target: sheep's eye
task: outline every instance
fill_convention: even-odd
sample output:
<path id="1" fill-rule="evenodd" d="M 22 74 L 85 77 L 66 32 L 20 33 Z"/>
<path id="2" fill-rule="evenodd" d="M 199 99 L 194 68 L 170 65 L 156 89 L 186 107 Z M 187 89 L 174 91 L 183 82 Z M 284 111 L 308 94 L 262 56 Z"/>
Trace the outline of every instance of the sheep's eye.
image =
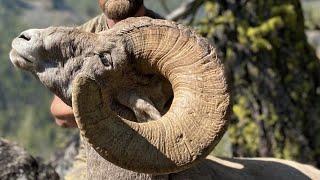
<path id="1" fill-rule="evenodd" d="M 106 54 L 99 54 L 100 61 L 101 61 L 103 65 L 107 67 L 112 66 L 112 59 L 110 54 L 108 53 L 104 53 Z"/>

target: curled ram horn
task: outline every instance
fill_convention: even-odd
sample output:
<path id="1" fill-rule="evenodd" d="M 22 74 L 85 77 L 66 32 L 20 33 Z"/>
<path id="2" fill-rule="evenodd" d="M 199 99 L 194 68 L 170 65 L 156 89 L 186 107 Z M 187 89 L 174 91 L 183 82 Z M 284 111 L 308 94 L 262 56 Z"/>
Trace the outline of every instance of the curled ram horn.
<path id="1" fill-rule="evenodd" d="M 174 98 L 169 110 L 160 120 L 143 123 L 129 121 L 118 116 L 110 110 L 107 99 L 109 99 L 102 86 L 85 74 L 79 74 L 73 84 L 72 102 L 77 122 L 82 134 L 101 156 L 118 166 L 138 172 L 157 174 L 175 172 L 185 169 L 208 155 L 219 141 L 227 128 L 230 102 L 230 98 L 223 65 L 218 58 L 214 48 L 204 39 L 188 28 L 172 22 L 161 20 L 152 20 L 147 17 L 138 19 L 129 19 L 121 22 L 111 30 L 103 35 L 112 37 L 117 47 L 123 47 L 123 53 L 127 54 L 128 59 L 123 60 L 139 66 L 141 70 L 150 69 L 162 75 L 169 80 L 173 88 Z"/>

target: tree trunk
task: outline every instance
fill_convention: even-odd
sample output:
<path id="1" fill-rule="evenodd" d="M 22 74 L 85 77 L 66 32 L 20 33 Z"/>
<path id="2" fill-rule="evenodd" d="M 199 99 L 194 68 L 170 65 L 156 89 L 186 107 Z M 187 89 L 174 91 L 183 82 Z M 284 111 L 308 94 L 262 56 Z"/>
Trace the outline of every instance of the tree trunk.
<path id="1" fill-rule="evenodd" d="M 295 159 L 303 162 L 316 163 L 320 168 L 320 142 L 319 138 L 320 126 L 320 70 L 319 61 L 314 52 L 307 42 L 304 30 L 304 20 L 300 2 L 296 0 L 250 0 L 241 0 L 237 1 L 231 0 L 211 0 L 202 2 L 205 12 L 201 18 L 197 19 L 190 18 L 192 25 L 199 29 L 200 33 L 210 39 L 220 52 L 220 56 L 224 59 L 230 73 L 230 79 L 233 84 L 233 96 L 234 102 L 232 124 L 229 129 L 234 154 L 242 156 L 275 156 L 281 158 Z"/>

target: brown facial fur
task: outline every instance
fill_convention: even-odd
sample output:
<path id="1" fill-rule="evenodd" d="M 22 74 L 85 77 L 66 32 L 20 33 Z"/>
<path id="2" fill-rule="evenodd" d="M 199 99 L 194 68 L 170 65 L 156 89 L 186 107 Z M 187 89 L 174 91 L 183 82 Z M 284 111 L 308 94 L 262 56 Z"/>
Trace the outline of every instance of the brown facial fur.
<path id="1" fill-rule="evenodd" d="M 100 7 L 109 19 L 120 20 L 124 19 L 128 17 L 133 17 L 141 7 L 143 4 L 143 0 L 99 0 L 99 3 Z"/>

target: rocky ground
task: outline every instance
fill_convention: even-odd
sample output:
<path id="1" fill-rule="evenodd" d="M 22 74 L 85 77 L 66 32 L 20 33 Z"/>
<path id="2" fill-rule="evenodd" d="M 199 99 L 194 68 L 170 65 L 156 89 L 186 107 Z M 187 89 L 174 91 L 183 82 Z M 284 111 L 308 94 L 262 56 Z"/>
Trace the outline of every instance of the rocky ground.
<path id="1" fill-rule="evenodd" d="M 79 144 L 79 136 L 73 136 L 67 144 L 65 148 L 57 150 L 52 156 L 49 162 L 45 163 L 41 158 L 32 156 L 23 148 L 19 146 L 15 143 L 0 138 L 0 180 L 37 180 L 35 179 L 44 180 L 56 180 L 63 179 L 66 173 L 71 167 L 76 155 L 78 154 Z"/>
<path id="2" fill-rule="evenodd" d="M 59 179 L 59 175 L 58 175 L 53 167 L 42 162 L 42 160 L 31 156 L 30 154 L 16 144 L 5 140 L 0 138 L 0 179 L 3 180 L 33 180 L 38 179 L 55 180 Z"/>
<path id="3" fill-rule="evenodd" d="M 80 139 L 78 135 L 76 135 L 72 137 L 66 145 L 65 148 L 60 149 L 54 153 L 49 162 L 52 167 L 54 167 L 55 171 L 59 174 L 60 177 L 64 177 L 66 174 L 72 167 L 73 162 L 75 158 L 78 153 L 80 143 Z"/>

